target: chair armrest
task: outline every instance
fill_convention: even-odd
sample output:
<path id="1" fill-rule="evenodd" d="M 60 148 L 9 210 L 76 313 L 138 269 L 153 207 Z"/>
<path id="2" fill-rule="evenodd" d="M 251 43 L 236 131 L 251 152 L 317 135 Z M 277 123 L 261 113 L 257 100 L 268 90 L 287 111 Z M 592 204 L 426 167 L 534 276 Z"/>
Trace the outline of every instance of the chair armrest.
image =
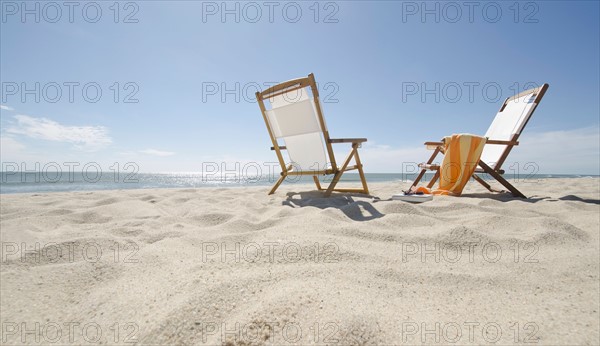
<path id="1" fill-rule="evenodd" d="M 439 170 L 440 166 L 435 164 L 432 164 L 422 163 L 418 165 L 419 168 L 429 170 Z"/>
<path id="2" fill-rule="evenodd" d="M 492 140 L 488 139 L 485 144 L 505 145 L 517 145 L 520 143 L 517 141 L 495 140 Z M 423 144 L 429 148 L 427 149 L 433 149 L 438 146 L 442 146 L 445 144 L 442 142 L 426 142 Z"/>
<path id="3" fill-rule="evenodd" d="M 444 143 L 442 142 L 425 142 L 424 145 L 425 145 L 427 150 L 434 150 L 442 146 L 444 146 Z"/>
<path id="4" fill-rule="evenodd" d="M 330 143 L 362 143 L 367 141 L 367 139 L 365 138 L 341 138 L 339 139 L 330 139 Z"/>
<path id="5" fill-rule="evenodd" d="M 488 139 L 486 142 L 486 144 L 490 144 L 505 145 L 518 145 L 519 143 L 518 141 L 514 141 L 498 140 L 492 140 Z"/>
<path id="6" fill-rule="evenodd" d="M 286 150 L 287 149 L 286 146 L 279 146 L 279 149 L 282 150 Z M 269 148 L 272 150 L 275 150 L 275 148 L 273 147 Z"/>

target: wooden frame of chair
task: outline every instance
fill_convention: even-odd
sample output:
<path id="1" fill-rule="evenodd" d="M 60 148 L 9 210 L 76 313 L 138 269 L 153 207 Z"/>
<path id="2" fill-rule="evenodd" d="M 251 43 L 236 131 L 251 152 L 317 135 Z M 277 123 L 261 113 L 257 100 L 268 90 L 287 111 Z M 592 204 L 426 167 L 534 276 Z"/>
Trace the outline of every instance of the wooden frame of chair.
<path id="1" fill-rule="evenodd" d="M 529 94 L 535 97 L 534 101 L 535 105 L 518 133 L 513 134 L 510 140 L 497 140 L 488 138 L 485 145 L 506 145 L 505 149 L 496 163 L 493 168 L 481 160 L 478 161 L 478 166 L 472 176 L 475 180 L 486 188 L 491 192 L 503 192 L 503 191 L 495 189 L 476 173 L 486 173 L 491 176 L 507 189 L 516 197 L 526 198 L 527 197 L 506 180 L 502 175 L 505 172 L 501 168 L 511 151 L 513 147 L 519 144 L 518 140 L 522 132 L 538 106 L 549 86 L 547 83 L 541 86 L 527 90 L 506 99 L 499 111 L 502 111 L 510 101 L 520 98 Z M 424 176 L 425 172 L 429 170 L 436 171 L 434 175 L 427 185 L 428 188 L 432 188 L 435 183 L 439 178 L 440 172 L 440 166 L 433 163 L 437 155 L 440 153 L 444 154 L 444 142 L 424 142 L 425 146 L 429 149 L 435 150 L 428 161 L 424 164 L 420 164 L 421 171 L 411 186 L 411 188 L 416 186 Z"/>
<path id="2" fill-rule="evenodd" d="M 257 101 L 261 110 L 272 144 L 271 150 L 275 151 L 279 163 L 281 167 L 281 175 L 268 194 L 273 194 L 285 179 L 287 176 L 302 175 L 312 175 L 317 189 L 321 191 L 325 191 L 325 196 L 330 196 L 333 191 L 340 192 L 351 192 L 356 193 L 369 194 L 367 183 L 364 175 L 363 166 L 359 156 L 358 149 L 362 143 L 368 140 L 365 138 L 348 138 L 334 139 L 330 138 L 324 119 L 321 108 L 317 86 L 315 81 L 314 74 L 310 73 L 308 77 L 300 78 L 281 83 L 256 94 Z M 302 171 L 293 171 L 293 165 L 285 163 L 281 150 L 286 150 L 286 147 L 280 145 L 269 122 L 265 105 L 264 100 L 303 88 L 310 88 L 314 102 L 319 123 L 324 139 L 327 154 L 331 168 L 326 168 L 322 170 Z M 358 170 L 362 188 L 335 188 L 343 173 L 352 170 Z M 332 145 L 338 143 L 351 143 L 351 150 L 340 168 L 338 167 L 335 158 Z M 333 175 L 331 182 L 327 188 L 323 188 L 319 182 L 318 175 Z M 354 157 L 355 165 L 349 165 Z"/>

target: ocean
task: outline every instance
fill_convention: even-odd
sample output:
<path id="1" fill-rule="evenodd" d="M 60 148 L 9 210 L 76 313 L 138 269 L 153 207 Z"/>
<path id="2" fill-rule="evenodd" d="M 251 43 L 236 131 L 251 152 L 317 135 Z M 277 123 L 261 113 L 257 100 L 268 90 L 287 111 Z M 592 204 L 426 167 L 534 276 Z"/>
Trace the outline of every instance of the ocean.
<path id="1" fill-rule="evenodd" d="M 51 192 L 80 191 L 131 189 L 164 188 L 189 188 L 222 187 L 266 186 L 271 186 L 279 176 L 237 176 L 233 174 L 216 174 L 204 175 L 200 173 L 155 173 L 117 174 L 113 171 L 88 173 L 80 172 L 0 172 L 0 194 Z M 366 173 L 367 182 L 412 182 L 417 174 L 387 173 Z M 547 178 L 599 177 L 594 175 L 535 174 L 535 175 L 520 176 L 504 174 L 509 181 L 522 180 L 531 180 Z M 313 183 L 312 176 L 303 176 L 301 177 L 289 177 L 283 184 L 294 184 Z M 359 176 L 355 173 L 347 173 L 342 176 L 341 182 L 359 182 Z M 327 184 L 331 176 L 321 177 L 322 184 Z M 424 181 L 429 180 L 432 175 L 427 173 Z"/>

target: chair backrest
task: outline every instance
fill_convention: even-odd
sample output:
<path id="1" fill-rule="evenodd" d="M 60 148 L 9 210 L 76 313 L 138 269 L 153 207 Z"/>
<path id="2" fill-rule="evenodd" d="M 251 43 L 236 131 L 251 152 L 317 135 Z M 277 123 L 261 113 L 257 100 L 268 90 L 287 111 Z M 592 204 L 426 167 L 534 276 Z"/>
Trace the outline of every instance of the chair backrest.
<path id="1" fill-rule="evenodd" d="M 539 104 L 548 87 L 548 83 L 539 87 L 527 90 L 519 94 L 506 99 L 484 136 L 491 140 L 516 141 L 531 117 L 534 111 Z M 493 144 L 486 144 L 480 159 L 494 169 L 498 170 L 504 162 L 509 153 L 513 145 Z"/>
<path id="2" fill-rule="evenodd" d="M 279 149 L 279 140 L 283 141 L 294 171 L 323 171 L 327 169 L 328 163 L 335 162 L 331 157 L 329 138 L 322 112 L 320 107 L 318 93 L 313 74 L 307 77 L 282 83 L 256 94 L 263 116 L 283 170 L 285 170 L 285 163 Z M 271 105 L 269 110 L 265 105 L 265 100 Z"/>

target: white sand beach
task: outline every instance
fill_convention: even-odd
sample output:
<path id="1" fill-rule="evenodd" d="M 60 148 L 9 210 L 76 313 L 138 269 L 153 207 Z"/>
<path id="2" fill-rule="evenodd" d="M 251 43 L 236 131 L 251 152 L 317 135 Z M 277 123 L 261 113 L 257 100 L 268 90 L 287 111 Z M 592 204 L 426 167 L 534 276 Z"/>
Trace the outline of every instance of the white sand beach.
<path id="1" fill-rule="evenodd" d="M 524 200 L 489 193 L 475 183 L 469 183 L 462 198 L 436 196 L 433 201 L 417 205 L 387 199 L 410 183 L 370 183 L 371 194 L 381 199 L 340 193 L 324 199 L 311 185 L 283 184 L 275 195 L 267 196 L 268 187 L 133 190 L 1 195 L 1 315 L 3 344 L 158 344 L 262 345 L 313 344 L 361 345 L 366 344 L 481 344 L 594 345 L 599 343 L 600 300 L 599 277 L 600 180 L 596 177 L 521 181 L 514 185 L 531 198 Z"/>

